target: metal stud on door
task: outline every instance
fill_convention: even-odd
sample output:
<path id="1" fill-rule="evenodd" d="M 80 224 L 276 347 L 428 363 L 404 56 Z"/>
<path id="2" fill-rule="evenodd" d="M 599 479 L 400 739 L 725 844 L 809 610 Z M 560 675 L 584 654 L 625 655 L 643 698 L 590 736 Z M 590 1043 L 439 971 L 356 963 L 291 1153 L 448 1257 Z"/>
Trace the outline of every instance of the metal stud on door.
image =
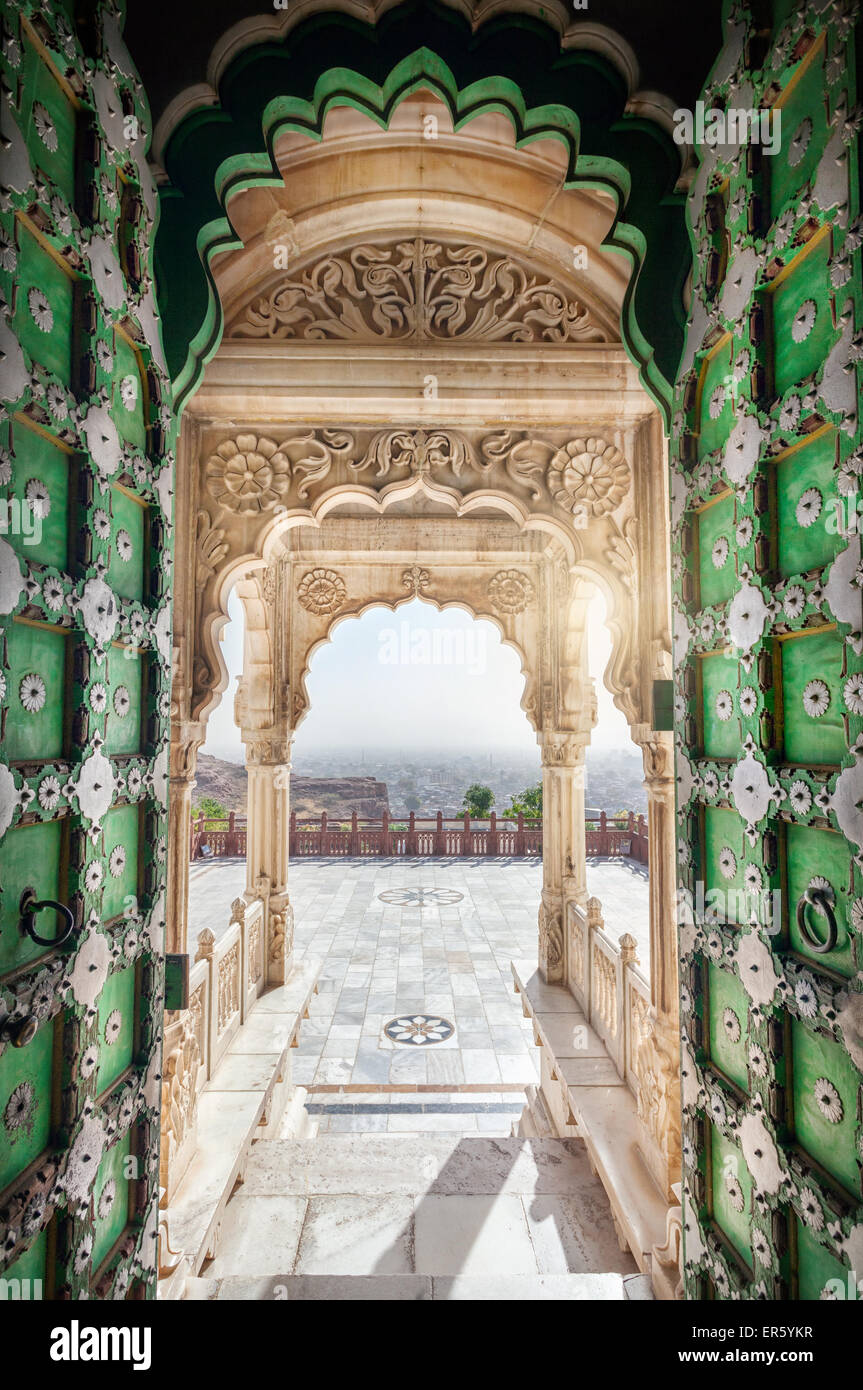
<path id="1" fill-rule="evenodd" d="M 6 522 L 0 535 L 0 1223 L 0 1276 L 47 1298 L 151 1297 L 155 1294 L 169 702 L 171 477 L 169 392 L 152 289 L 149 248 L 156 208 L 145 152 L 149 134 L 147 104 L 120 36 L 119 11 L 104 3 L 81 36 L 72 30 L 63 5 L 26 2 L 5 12 L 0 67 L 4 161 L 0 178 L 0 347 L 3 353 L 0 477 Z"/>

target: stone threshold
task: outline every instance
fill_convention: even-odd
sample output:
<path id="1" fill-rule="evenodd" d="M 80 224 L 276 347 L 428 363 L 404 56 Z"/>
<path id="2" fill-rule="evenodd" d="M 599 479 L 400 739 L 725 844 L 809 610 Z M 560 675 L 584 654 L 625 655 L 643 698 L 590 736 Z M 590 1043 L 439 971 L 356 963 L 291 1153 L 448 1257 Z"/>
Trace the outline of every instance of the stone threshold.
<path id="1" fill-rule="evenodd" d="M 196 1149 L 172 1201 L 160 1213 L 160 1223 L 165 1226 L 168 1250 L 162 1256 L 164 1265 L 169 1252 L 175 1263 L 174 1272 L 159 1282 L 158 1297 L 168 1299 L 182 1297 L 186 1277 L 197 1275 L 204 1261 L 215 1253 L 223 1211 L 237 1183 L 242 1183 L 253 1140 L 275 1133 L 293 1093 L 290 1052 L 296 1045 L 301 1023 L 308 1013 L 322 964 L 319 959 L 306 957 L 293 971 L 286 984 L 269 989 L 260 996 L 251 1015 L 236 1034 L 212 1078 L 202 1090 L 198 1100 Z"/>
<path id="2" fill-rule="evenodd" d="M 482 1101 L 461 1103 L 446 1101 L 410 1102 L 386 1101 L 357 1104 L 343 1103 L 317 1103 L 306 1101 L 305 1108 L 308 1114 L 442 1114 L 470 1114 L 483 1113 L 520 1114 L 524 1104 L 520 1102 L 502 1102 L 498 1103 Z"/>
<path id="3" fill-rule="evenodd" d="M 219 1279 L 189 1279 L 186 1296 L 193 1301 L 499 1301 L 643 1301 L 652 1299 L 648 1281 L 643 1276 L 602 1273 L 574 1273 L 561 1275 L 368 1275 L 293 1275 L 258 1277 L 232 1276 Z"/>
<path id="4" fill-rule="evenodd" d="M 526 1083 L 507 1083 L 493 1081 L 481 1083 L 351 1083 L 340 1084 L 310 1083 L 304 1087 L 309 1094 L 372 1093 L 463 1093 L 467 1094 L 512 1093 L 524 1094 Z"/>
<path id="5" fill-rule="evenodd" d="M 541 1101 L 557 1136 L 581 1138 L 585 1143 L 592 1168 L 601 1180 L 610 1202 L 621 1248 L 629 1248 L 643 1276 L 653 1275 L 652 1248 L 665 1244 L 669 1207 L 640 1154 L 640 1130 L 635 1097 L 618 1073 L 604 1046 L 566 986 L 544 982 L 534 961 L 518 960 L 511 963 L 516 992 L 521 996 L 525 1017 L 531 1018 L 542 1061 Z"/>

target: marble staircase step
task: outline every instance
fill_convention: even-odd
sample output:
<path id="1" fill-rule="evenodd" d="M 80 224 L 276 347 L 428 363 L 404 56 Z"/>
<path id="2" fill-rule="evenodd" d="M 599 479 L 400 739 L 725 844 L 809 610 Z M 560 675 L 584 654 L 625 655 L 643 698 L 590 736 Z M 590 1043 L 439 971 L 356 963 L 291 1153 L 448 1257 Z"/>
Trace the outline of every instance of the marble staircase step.
<path id="1" fill-rule="evenodd" d="M 248 1195 L 290 1196 L 350 1194 L 367 1196 L 432 1194 L 443 1195 L 557 1195 L 578 1198 L 582 1192 L 602 1199 L 602 1190 L 592 1174 L 585 1146 L 580 1139 L 500 1137 L 429 1133 L 420 1137 L 391 1134 L 360 1133 L 356 1134 L 321 1134 L 313 1139 L 264 1140 L 254 1144 L 246 1169 L 244 1191 Z"/>
<path id="2" fill-rule="evenodd" d="M 459 1292 L 460 1285 L 441 1285 L 442 1292 L 413 1292 L 420 1284 L 394 1284 L 388 1297 L 505 1298 L 554 1297 L 554 1293 L 507 1292 L 481 1293 L 491 1277 L 543 1280 L 577 1275 L 582 1283 L 547 1286 L 569 1290 L 560 1297 L 622 1297 L 623 1280 L 638 1274 L 632 1256 L 620 1250 L 607 1200 L 581 1140 L 442 1135 L 409 1136 L 347 1133 L 288 1140 L 258 1139 L 251 1149 L 242 1186 L 237 1188 L 224 1210 L 210 1259 L 199 1269 L 202 1276 L 225 1293 L 190 1285 L 190 1297 L 306 1298 L 331 1296 L 306 1292 L 302 1283 L 289 1283 L 293 1293 L 254 1292 L 287 1278 L 356 1279 L 407 1278 L 479 1280 L 476 1293 Z M 594 1293 L 579 1292 L 588 1276 L 603 1279 Z M 371 1298 L 364 1284 L 357 1293 L 332 1296 Z"/>
<path id="3" fill-rule="evenodd" d="M 280 1275 L 269 1277 L 232 1276 L 219 1279 L 200 1278 L 187 1281 L 187 1300 L 326 1301 L 638 1301 L 650 1297 L 649 1282 L 644 1276 L 601 1273 L 554 1275 L 524 1275 L 442 1276 L 417 1274 L 353 1276 L 345 1275 Z"/>

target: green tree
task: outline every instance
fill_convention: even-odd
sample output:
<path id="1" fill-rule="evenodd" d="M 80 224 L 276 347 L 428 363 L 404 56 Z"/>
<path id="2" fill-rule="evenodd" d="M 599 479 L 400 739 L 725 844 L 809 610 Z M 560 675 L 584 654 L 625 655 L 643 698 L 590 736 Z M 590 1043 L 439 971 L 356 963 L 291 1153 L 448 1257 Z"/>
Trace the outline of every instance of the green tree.
<path id="1" fill-rule="evenodd" d="M 542 782 L 530 787 L 511 799 L 511 804 L 504 813 L 505 818 L 516 818 L 520 814 L 530 819 L 541 819 L 542 815 Z"/>
<path id="2" fill-rule="evenodd" d="M 414 793 L 413 793 L 405 797 L 405 805 L 408 811 L 417 811 L 421 805 L 421 799 Z"/>
<path id="3" fill-rule="evenodd" d="M 492 789 L 481 784 L 471 784 L 464 794 L 463 805 L 472 817 L 483 819 L 488 816 L 495 799 Z"/>
<path id="4" fill-rule="evenodd" d="M 202 796 L 198 802 L 192 807 L 195 815 L 203 814 L 208 820 L 213 819 L 227 821 L 228 812 L 225 806 L 211 796 Z"/>

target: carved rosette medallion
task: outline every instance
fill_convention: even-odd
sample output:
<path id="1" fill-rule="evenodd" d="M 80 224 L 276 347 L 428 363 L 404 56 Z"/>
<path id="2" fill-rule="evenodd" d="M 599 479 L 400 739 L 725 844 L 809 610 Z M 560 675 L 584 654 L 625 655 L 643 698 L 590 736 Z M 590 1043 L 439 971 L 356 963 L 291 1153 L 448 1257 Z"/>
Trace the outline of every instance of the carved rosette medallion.
<path id="1" fill-rule="evenodd" d="M 622 502 L 630 486 L 630 469 L 620 450 L 598 437 L 572 440 L 557 452 L 549 465 L 546 481 L 551 496 L 559 505 L 570 511 L 578 510 L 590 516 L 599 516 L 612 511 Z"/>
<path id="2" fill-rule="evenodd" d="M 524 611 L 532 601 L 534 596 L 534 587 L 528 576 L 515 569 L 505 569 L 495 574 L 489 582 L 488 589 L 489 601 L 495 610 L 502 613 L 515 615 Z"/>
<path id="3" fill-rule="evenodd" d="M 347 598 L 347 590 L 343 577 L 335 571 L 323 568 L 315 568 L 305 574 L 300 582 L 297 594 L 299 603 L 308 611 L 320 616 L 324 616 L 338 612 L 343 606 Z"/>
<path id="4" fill-rule="evenodd" d="M 222 442 L 208 460 L 206 467 L 207 487 L 219 504 L 226 509 L 242 516 L 253 516 L 272 509 L 289 487 L 291 468 L 289 459 L 272 440 L 250 434 L 243 434 Z"/>

